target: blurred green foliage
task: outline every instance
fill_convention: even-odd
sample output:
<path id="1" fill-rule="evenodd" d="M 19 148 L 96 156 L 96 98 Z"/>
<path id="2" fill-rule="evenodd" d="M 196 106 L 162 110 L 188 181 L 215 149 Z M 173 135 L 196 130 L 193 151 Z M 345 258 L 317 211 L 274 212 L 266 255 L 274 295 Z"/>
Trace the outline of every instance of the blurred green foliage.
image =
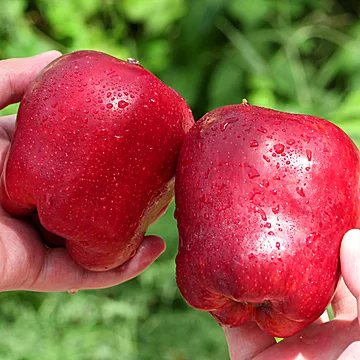
<path id="1" fill-rule="evenodd" d="M 286 111 L 305 113 L 329 119 L 344 129 L 360 146 L 360 7 L 355 1 L 315 0 L 291 1 L 287 0 L 130 0 L 2 0 L 0 16 L 0 59 L 30 56 L 47 50 L 58 49 L 64 53 L 81 49 L 97 49 L 121 58 L 133 57 L 184 96 L 198 118 L 207 111 L 219 106 L 240 102 L 245 96 L 250 103 Z M 176 287 L 174 259 L 177 247 L 177 233 L 172 206 L 164 217 L 151 228 L 150 232 L 163 236 L 168 246 L 167 252 L 140 277 L 120 286 L 104 290 L 80 292 L 76 295 L 14 292 L 0 294 L 0 358 L 6 360 L 43 360 L 47 359 L 88 360 L 97 359 L 146 360 L 155 359 L 178 360 L 227 359 L 227 349 L 221 330 L 209 315 L 190 309 L 182 299 Z M 16 104 L 1 111 L 1 115 L 16 112 Z"/>

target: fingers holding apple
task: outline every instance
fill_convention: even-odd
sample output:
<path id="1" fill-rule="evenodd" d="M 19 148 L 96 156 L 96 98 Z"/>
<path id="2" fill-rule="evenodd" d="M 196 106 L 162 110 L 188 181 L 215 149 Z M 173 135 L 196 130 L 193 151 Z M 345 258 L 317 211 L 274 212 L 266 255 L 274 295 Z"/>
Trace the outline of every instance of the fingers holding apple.
<path id="1" fill-rule="evenodd" d="M 120 284 L 132 279 L 139 275 L 149 267 L 165 250 L 165 243 L 161 238 L 154 236 L 146 236 L 137 250 L 136 254 L 121 266 L 106 272 L 96 272 L 87 270 L 75 263 L 69 256 L 65 248 L 46 249 L 46 261 L 42 264 L 42 268 L 31 284 L 28 289 L 25 285 L 22 289 L 42 292 L 67 291 L 71 293 L 80 290 L 106 288 Z"/>
<path id="2" fill-rule="evenodd" d="M 239 327 L 233 328 L 227 327 L 223 327 L 226 338 L 230 357 L 231 360 L 237 360 L 254 359 L 258 355 L 262 353 L 263 351 L 276 344 L 274 337 L 270 336 L 261 329 L 259 327 L 255 322 L 249 322 Z"/>
<path id="3" fill-rule="evenodd" d="M 120 284 L 137 276 L 149 266 L 165 249 L 165 243 L 161 238 L 154 236 L 146 236 L 134 256 L 119 268 L 100 273 L 87 270 L 75 263 L 64 248 L 46 248 L 41 241 L 38 233 L 30 222 L 17 219 L 10 216 L 2 216 L 0 220 L 0 274 L 1 278 L 0 291 L 19 290 L 26 290 L 46 292 L 68 291 L 72 293 L 78 290 L 104 288 Z"/>
<path id="4" fill-rule="evenodd" d="M 344 238 L 341 247 L 340 255 L 341 265 L 341 269 L 345 284 L 350 291 L 357 302 L 358 308 L 358 316 L 360 320 L 360 285 L 359 281 L 360 271 L 359 261 L 360 251 L 360 229 L 353 229 L 347 233 Z M 347 311 L 344 312 L 353 316 L 353 312 L 351 309 L 352 307 L 348 305 L 347 307 L 344 306 Z M 354 301 L 353 299 L 348 301 Z"/>
<path id="5" fill-rule="evenodd" d="M 10 104 L 20 101 L 23 95 L 31 83 L 42 69 L 52 61 L 62 55 L 57 51 L 51 51 L 31 57 L 5 60 L 0 61 L 0 110 Z M 0 173 L 1 173 L 9 145 L 15 130 L 15 115 L 0 117 Z"/>
<path id="6" fill-rule="evenodd" d="M 357 316 L 357 301 L 355 297 L 346 285 L 344 281 L 343 274 L 340 279 L 334 296 L 331 302 L 332 309 L 334 317 L 339 319 L 354 320 Z"/>
<path id="7" fill-rule="evenodd" d="M 265 359 L 273 357 L 279 357 L 283 359 L 293 359 L 299 356 L 309 359 L 315 358 L 338 359 L 358 358 L 359 354 L 358 347 L 358 343 L 360 339 L 360 327 L 357 319 L 358 315 L 356 301 L 358 275 L 356 271 L 360 237 L 360 230 L 350 230 L 344 237 L 341 247 L 341 268 L 346 270 L 342 272 L 348 283 L 352 281 L 355 286 L 352 294 L 348 289 L 343 278 L 340 279 L 334 296 L 331 303 L 334 315 L 334 319 L 329 322 L 319 322 L 317 321 L 293 337 L 284 340 L 280 343 L 262 350 L 256 359 Z M 226 329 L 224 334 L 233 333 L 231 337 L 227 336 L 229 346 L 237 350 L 237 354 L 243 354 L 242 350 L 244 347 L 235 335 L 242 327 L 231 329 Z M 252 345 L 257 348 L 261 349 L 260 343 L 256 339 Z M 244 359 L 240 356 L 235 356 L 230 359 Z"/>
<path id="8" fill-rule="evenodd" d="M 341 355 L 337 360 L 355 360 L 359 358 L 360 354 L 360 341 L 356 341 L 352 343 L 351 343 Z"/>
<path id="9" fill-rule="evenodd" d="M 285 339 L 276 344 L 274 338 L 262 331 L 253 321 L 236 328 L 223 327 L 226 336 L 231 360 L 256 359 L 256 360 L 278 358 L 286 360 L 292 360 L 296 358 L 311 359 L 319 358 L 330 359 L 344 359 L 351 354 L 357 356 L 356 348 L 352 344 L 360 340 L 360 329 L 353 310 L 357 307 L 348 299 L 349 291 L 341 280 L 332 303 L 335 317 L 333 321 L 316 321 L 312 324 L 295 335 Z"/>
<path id="10" fill-rule="evenodd" d="M 62 55 L 57 51 L 49 51 L 32 57 L 4 60 L 0 61 L 0 110 L 10 104 L 19 102 L 30 84 L 42 69 L 52 61 Z"/>

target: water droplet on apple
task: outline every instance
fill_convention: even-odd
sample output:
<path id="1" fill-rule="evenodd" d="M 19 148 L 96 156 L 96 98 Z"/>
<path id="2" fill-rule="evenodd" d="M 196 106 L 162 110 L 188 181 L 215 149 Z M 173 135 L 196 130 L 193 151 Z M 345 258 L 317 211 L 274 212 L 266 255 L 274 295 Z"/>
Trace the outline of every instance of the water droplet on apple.
<path id="1" fill-rule="evenodd" d="M 223 132 L 224 132 L 227 126 L 228 126 L 228 122 L 227 122 L 220 124 L 220 131 Z"/>
<path id="2" fill-rule="evenodd" d="M 312 151 L 310 150 L 306 150 L 306 154 L 309 162 L 310 161 L 312 160 Z"/>
<path id="3" fill-rule="evenodd" d="M 204 139 L 206 134 L 207 133 L 203 130 L 201 130 L 196 133 L 196 137 L 199 139 Z"/>
<path id="4" fill-rule="evenodd" d="M 129 104 L 129 103 L 123 100 L 120 100 L 118 103 L 118 107 L 122 109 L 126 108 Z"/>
<path id="5" fill-rule="evenodd" d="M 276 205 L 276 206 L 272 208 L 272 212 L 275 214 L 278 214 L 280 210 L 280 205 Z"/>
<path id="6" fill-rule="evenodd" d="M 107 110 L 108 109 L 112 109 L 113 108 L 113 104 L 109 103 L 107 104 L 106 105 Z"/>
<path id="7" fill-rule="evenodd" d="M 197 142 L 197 146 L 199 150 L 199 151 L 204 152 L 204 146 L 203 142 Z"/>
<path id="8" fill-rule="evenodd" d="M 265 179 L 262 181 L 262 185 L 265 187 L 268 187 L 269 185 L 269 181 Z"/>
<path id="9" fill-rule="evenodd" d="M 103 128 L 99 130 L 98 130 L 96 134 L 99 136 L 103 136 L 107 135 L 109 131 L 108 130 L 108 129 Z"/>
<path id="10" fill-rule="evenodd" d="M 206 205 L 210 204 L 211 200 L 210 201 L 210 196 L 207 194 L 202 194 L 204 195 L 200 197 L 200 200 Z"/>
<path id="11" fill-rule="evenodd" d="M 311 246 L 321 235 L 318 233 L 316 232 L 311 233 L 308 237 L 307 235 L 306 241 L 306 245 L 308 246 Z"/>
<path id="12" fill-rule="evenodd" d="M 280 249 L 280 243 L 278 242 L 276 242 L 276 247 L 279 251 Z"/>
<path id="13" fill-rule="evenodd" d="M 253 189 L 251 189 L 253 190 L 249 192 L 249 198 L 250 200 L 254 200 L 258 195 L 260 199 L 260 200 L 264 200 L 263 199 L 264 196 L 262 191 L 257 188 Z M 255 202 L 256 204 L 256 201 Z"/>
<path id="14" fill-rule="evenodd" d="M 49 193 L 46 193 L 45 200 L 46 204 L 49 206 L 51 206 L 52 205 L 53 195 Z"/>
<path id="15" fill-rule="evenodd" d="M 301 197 L 305 197 L 305 195 L 304 191 L 302 187 L 296 187 L 296 191 Z"/>
<path id="16" fill-rule="evenodd" d="M 267 131 L 267 129 L 261 126 L 258 128 L 257 127 L 257 131 L 264 133 L 268 132 Z"/>
<path id="17" fill-rule="evenodd" d="M 116 142 L 123 142 L 124 138 L 124 136 L 122 135 L 115 135 L 114 138 Z"/>
<path id="18" fill-rule="evenodd" d="M 287 144 L 291 146 L 292 145 L 296 142 L 295 141 L 294 139 L 288 139 L 286 142 Z"/>
<path id="19" fill-rule="evenodd" d="M 256 168 L 252 167 L 248 173 L 248 177 L 251 179 L 255 178 L 260 176 L 260 175 Z"/>
<path id="20" fill-rule="evenodd" d="M 283 144 L 278 144 L 274 145 L 274 150 L 277 154 L 281 154 L 283 153 L 285 148 Z"/>
<path id="21" fill-rule="evenodd" d="M 271 228 L 271 223 L 267 222 L 265 223 L 265 227 L 270 228 Z"/>
<path id="22" fill-rule="evenodd" d="M 71 295 L 73 295 L 77 294 L 78 290 L 79 289 L 69 289 L 67 292 Z"/>
<path id="23" fill-rule="evenodd" d="M 204 179 L 208 179 L 209 178 L 210 170 L 209 168 L 207 169 L 203 172 L 203 177 Z"/>
<path id="24" fill-rule="evenodd" d="M 261 218 L 263 221 L 267 221 L 267 217 L 265 211 L 262 209 L 258 207 L 256 207 L 255 210 L 255 212 L 259 213 L 261 217 Z"/>
<path id="25" fill-rule="evenodd" d="M 224 123 L 220 124 L 220 131 L 223 132 L 225 131 L 229 124 L 235 123 L 240 119 L 236 117 L 231 117 L 233 118 L 228 118 Z"/>
<path id="26" fill-rule="evenodd" d="M 239 265 L 241 264 L 239 256 L 235 255 L 233 258 L 234 262 Z"/>
<path id="27" fill-rule="evenodd" d="M 270 158 L 265 155 L 263 155 L 264 160 L 269 163 L 270 162 Z"/>
<path id="28" fill-rule="evenodd" d="M 257 141 L 255 140 L 251 140 L 250 143 L 250 147 L 254 147 L 252 148 L 257 147 L 259 146 L 259 145 Z"/>

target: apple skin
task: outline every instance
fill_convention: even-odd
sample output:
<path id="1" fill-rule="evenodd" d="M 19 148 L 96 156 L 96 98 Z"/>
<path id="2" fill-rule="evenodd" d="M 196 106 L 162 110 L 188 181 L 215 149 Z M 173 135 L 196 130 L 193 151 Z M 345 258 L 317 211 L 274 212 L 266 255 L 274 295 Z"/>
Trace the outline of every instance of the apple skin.
<path id="1" fill-rule="evenodd" d="M 360 164 L 359 151 L 349 137 L 339 128 L 325 120 L 311 116 L 291 114 L 244 104 L 223 107 L 211 111 L 198 121 L 185 138 L 179 159 L 176 175 L 175 193 L 179 238 L 179 251 L 176 259 L 177 269 L 177 284 L 186 301 L 195 308 L 210 312 L 221 326 L 237 327 L 248 321 L 254 321 L 265 331 L 273 336 L 286 337 L 294 335 L 319 317 L 331 300 L 340 275 L 339 251 L 342 238 L 346 231 L 360 226 L 360 193 L 359 186 Z"/>
<path id="2" fill-rule="evenodd" d="M 17 118 L 17 127 L 6 162 L 1 183 L 1 204 L 9 213 L 17 215 L 30 215 L 36 212 L 50 246 L 61 244 L 61 237 L 70 255 L 76 263 L 89 270 L 102 271 L 120 266 L 135 254 L 148 227 L 171 201 L 174 194 L 174 178 L 177 160 L 184 136 L 194 122 L 191 111 L 182 97 L 148 71 L 134 61 L 126 62 L 103 53 L 92 51 L 79 51 L 59 57 L 42 71 L 22 99 Z"/>

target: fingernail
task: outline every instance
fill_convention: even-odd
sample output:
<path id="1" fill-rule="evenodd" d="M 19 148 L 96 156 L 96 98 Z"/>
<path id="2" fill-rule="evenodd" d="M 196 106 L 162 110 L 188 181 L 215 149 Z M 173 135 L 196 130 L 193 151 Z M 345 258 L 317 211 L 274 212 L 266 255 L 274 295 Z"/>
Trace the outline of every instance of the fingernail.
<path id="1" fill-rule="evenodd" d="M 58 57 L 62 55 L 62 53 L 57 50 L 49 50 L 51 51 L 47 51 L 33 56 L 34 58 L 41 57 L 46 57 L 51 54 Z"/>

